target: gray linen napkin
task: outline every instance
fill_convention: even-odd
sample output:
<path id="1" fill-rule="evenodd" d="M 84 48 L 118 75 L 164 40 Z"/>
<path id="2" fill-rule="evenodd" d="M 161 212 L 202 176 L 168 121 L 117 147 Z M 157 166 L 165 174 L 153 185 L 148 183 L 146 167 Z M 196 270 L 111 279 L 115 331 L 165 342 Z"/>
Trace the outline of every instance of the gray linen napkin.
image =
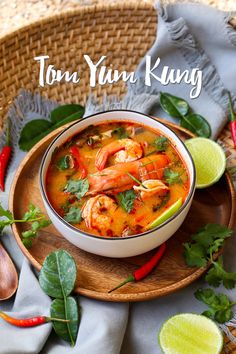
<path id="1" fill-rule="evenodd" d="M 213 137 L 217 136 L 225 123 L 225 112 L 227 108 L 227 102 L 225 94 L 225 88 L 231 90 L 232 94 L 236 95 L 236 81 L 232 79 L 236 74 L 236 34 L 228 24 L 229 15 L 205 6 L 197 5 L 183 5 L 179 4 L 160 9 L 158 21 L 158 36 L 156 42 L 149 52 L 154 62 L 157 55 L 162 59 L 158 71 L 164 64 L 174 68 L 187 69 L 197 66 L 204 71 L 204 86 L 199 98 L 189 101 L 189 86 L 183 84 L 177 85 L 169 85 L 163 89 L 157 82 L 152 82 L 152 88 L 145 87 L 141 84 L 144 72 L 144 59 L 136 71 L 140 79 L 137 84 L 129 87 L 129 93 L 122 102 L 106 99 L 102 106 L 98 106 L 91 100 L 87 104 L 86 114 L 103 109 L 128 108 L 165 117 L 160 111 L 158 105 L 159 99 L 157 94 L 159 90 L 166 91 L 186 98 L 194 110 L 207 118 L 213 129 Z M 38 328 L 22 330 L 11 327 L 1 320 L 0 341 L 0 354 L 40 353 L 49 354 L 71 353 L 90 354 L 143 354 L 162 353 L 157 343 L 157 332 L 164 320 L 170 316 L 180 312 L 201 312 L 204 308 L 193 296 L 195 289 L 205 284 L 200 280 L 187 288 L 165 297 L 148 302 L 131 304 L 129 312 L 129 304 L 106 303 L 80 297 L 80 302 L 82 309 L 82 318 L 77 341 L 75 348 L 71 348 L 52 333 L 48 339 L 51 328 L 50 324 Z M 17 316 L 40 314 L 48 315 L 50 300 L 41 290 L 32 269 L 25 259 L 22 266 L 23 257 L 11 234 L 8 229 L 2 239 L 5 246 L 11 254 L 20 271 L 20 284 L 14 301 L 6 301 L 0 304 L 0 308 L 8 311 Z M 33 96 L 23 91 L 8 114 L 13 119 L 13 134 L 16 142 L 22 124 L 22 117 L 30 117 L 34 111 L 36 119 L 39 115 L 47 117 L 49 112 L 58 104 L 54 102 L 47 102 L 37 95 Z M 7 192 L 0 195 L 1 201 L 6 207 L 11 180 L 24 154 L 18 150 L 15 143 L 15 157 L 12 163 L 7 181 Z M 228 268 L 235 271 L 235 241 L 232 237 L 225 250 L 225 258 Z M 236 291 L 228 291 L 230 296 L 236 299 Z M 3 135 L 0 144 L 4 142 Z"/>

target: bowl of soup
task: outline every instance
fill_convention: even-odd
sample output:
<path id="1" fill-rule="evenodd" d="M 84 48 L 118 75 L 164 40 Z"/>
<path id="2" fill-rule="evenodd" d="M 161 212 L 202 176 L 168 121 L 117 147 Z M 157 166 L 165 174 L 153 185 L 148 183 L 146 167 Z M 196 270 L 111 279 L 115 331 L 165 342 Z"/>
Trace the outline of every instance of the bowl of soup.
<path id="1" fill-rule="evenodd" d="M 103 256 L 120 258 L 133 256 L 144 253 L 160 245 L 172 236 L 183 222 L 190 208 L 195 188 L 195 168 L 191 157 L 184 144 L 176 134 L 164 124 L 146 115 L 137 112 L 124 110 L 115 110 L 98 113 L 78 121 L 67 128 L 54 139 L 45 152 L 40 169 L 40 185 L 41 193 L 47 212 L 55 227 L 69 242 L 86 251 Z M 181 204 L 174 214 L 155 227 L 155 220 L 159 220 L 166 210 L 170 210 L 171 206 L 180 202 Z"/>

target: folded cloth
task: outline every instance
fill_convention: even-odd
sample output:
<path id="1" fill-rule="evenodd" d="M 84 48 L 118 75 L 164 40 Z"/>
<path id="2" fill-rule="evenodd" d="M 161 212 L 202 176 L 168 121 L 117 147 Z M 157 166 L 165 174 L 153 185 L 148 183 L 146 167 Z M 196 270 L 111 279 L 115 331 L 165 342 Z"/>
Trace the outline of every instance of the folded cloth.
<path id="1" fill-rule="evenodd" d="M 147 54 L 151 56 L 154 65 L 158 56 L 160 59 L 160 63 L 153 73 L 159 76 L 164 66 L 168 66 L 171 69 L 180 69 L 182 72 L 196 68 L 202 71 L 202 89 L 200 95 L 194 99 L 190 99 L 190 94 L 191 86 L 183 82 L 166 86 L 161 85 L 159 81 L 152 79 L 152 90 L 162 91 L 166 91 L 172 94 L 186 99 L 194 111 L 204 116 L 210 124 L 212 129 L 212 137 L 216 138 L 219 134 L 227 121 L 226 113 L 228 109 L 228 96 L 226 90 L 229 90 L 236 95 L 236 81 L 231 79 L 236 75 L 236 33 L 229 24 L 230 15 L 214 9 L 203 6 L 191 4 L 176 4 L 165 8 L 158 6 L 159 11 L 158 22 L 158 31 L 155 43 Z M 146 62 L 144 59 L 140 64 L 137 70 L 139 76 L 143 77 L 146 70 Z M 158 105 L 154 105 L 152 112 L 154 115 L 164 116 Z M 168 120 L 170 118 L 165 115 Z"/>
<path id="2" fill-rule="evenodd" d="M 165 91 L 186 98 L 194 110 L 208 119 L 212 127 L 213 137 L 217 136 L 226 122 L 225 113 L 227 109 L 227 98 L 224 89 L 228 89 L 236 95 L 236 81 L 231 79 L 236 77 L 236 66 L 234 65 L 236 57 L 236 33 L 228 24 L 230 15 L 205 6 L 193 4 L 178 4 L 163 8 L 159 6 L 158 19 L 158 37 L 148 54 L 152 56 L 153 63 L 159 56 L 161 61 L 158 71 L 165 65 L 183 70 L 197 67 L 203 71 L 203 88 L 199 98 L 189 100 L 189 86 L 184 84 L 167 86 L 163 89 L 157 81 L 153 81 L 150 89 L 142 84 L 146 60 L 142 60 L 137 70 L 137 74 L 140 78 L 136 85 L 129 87 L 128 93 L 122 102 L 118 100 L 106 100 L 102 106 L 94 105 L 90 99 L 86 110 L 87 114 L 105 108 L 127 108 L 166 117 L 159 109 L 158 91 Z M 35 328 L 27 329 L 19 329 L 11 326 L 0 320 L 0 354 L 40 353 L 49 354 L 71 353 L 88 354 L 144 354 L 161 353 L 157 340 L 157 333 L 162 323 L 169 317 L 179 312 L 202 312 L 204 307 L 193 296 L 194 291 L 199 287 L 205 285 L 202 279 L 187 288 L 170 295 L 149 302 L 135 303 L 131 305 L 120 303 L 106 303 L 80 297 L 80 303 L 82 310 L 82 317 L 76 345 L 72 348 L 53 334 L 50 324 Z M 9 311 L 12 315 L 21 316 L 28 316 L 40 314 L 48 315 L 50 304 L 50 300 L 41 290 L 34 273 L 28 262 L 24 259 L 9 229 L 2 238 L 3 243 L 11 254 L 20 272 L 19 286 L 15 300 L 5 301 L 0 304 L 1 310 Z M 15 156 L 10 169 L 7 181 L 7 192 L 1 194 L 1 201 L 6 208 L 11 180 L 24 154 L 18 150 L 17 143 L 20 129 L 22 125 L 22 117 L 36 118 L 40 116 L 46 118 L 51 109 L 58 105 L 54 102 L 43 100 L 39 95 L 32 95 L 23 91 L 16 100 L 9 112 L 13 127 L 13 139 L 15 143 Z M 235 257 L 236 246 L 235 235 L 228 243 L 225 249 L 225 259 L 229 270 L 236 270 Z M 236 298 L 236 291 L 228 291 L 230 296 Z M 0 143 L 4 142 L 3 136 Z"/>
<path id="3" fill-rule="evenodd" d="M 158 58 L 160 58 L 160 62 L 150 75 L 151 87 L 145 85 L 145 75 L 148 71 L 146 65 L 147 59 L 143 58 L 136 71 L 137 82 L 129 85 L 128 93 L 121 103 L 117 98 L 112 100 L 106 99 L 100 107 L 91 100 L 86 108 L 86 113 L 89 114 L 110 108 L 114 109 L 119 107 L 137 110 L 177 122 L 178 120 L 169 116 L 161 108 L 159 104 L 159 91 L 167 92 L 187 100 L 194 112 L 199 114 L 206 118 L 211 126 L 213 139 L 217 137 L 228 120 L 227 113 L 229 107 L 227 91 L 231 91 L 234 100 L 236 96 L 236 81 L 232 78 L 236 77 L 236 32 L 229 23 L 231 15 L 206 6 L 193 4 L 176 4 L 163 7 L 157 4 L 158 14 L 158 24 L 156 41 L 146 55 L 151 57 L 151 64 L 149 68 L 153 68 Z M 190 99 L 190 91 L 195 86 L 183 82 L 169 84 L 165 86 L 158 80 L 161 76 L 164 66 L 175 72 L 179 69 L 181 74 L 186 70 L 190 73 L 196 68 L 202 71 L 202 87 L 200 95 L 195 99 Z"/>

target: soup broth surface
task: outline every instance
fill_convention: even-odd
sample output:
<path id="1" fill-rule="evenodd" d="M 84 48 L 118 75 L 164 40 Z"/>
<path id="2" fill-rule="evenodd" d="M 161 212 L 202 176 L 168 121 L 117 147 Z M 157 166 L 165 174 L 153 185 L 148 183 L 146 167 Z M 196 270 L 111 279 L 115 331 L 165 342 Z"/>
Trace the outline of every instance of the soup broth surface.
<path id="1" fill-rule="evenodd" d="M 189 176 L 185 165 L 172 142 L 165 136 L 159 132 L 148 127 L 133 123 L 121 122 L 107 122 L 89 127 L 70 138 L 59 148 L 54 151 L 46 176 L 46 187 L 47 195 L 51 204 L 57 213 L 73 226 L 90 234 L 108 237 L 125 237 L 130 235 L 139 234 L 147 230 L 147 226 L 166 210 L 170 206 L 180 198 L 185 201 L 189 191 Z"/>

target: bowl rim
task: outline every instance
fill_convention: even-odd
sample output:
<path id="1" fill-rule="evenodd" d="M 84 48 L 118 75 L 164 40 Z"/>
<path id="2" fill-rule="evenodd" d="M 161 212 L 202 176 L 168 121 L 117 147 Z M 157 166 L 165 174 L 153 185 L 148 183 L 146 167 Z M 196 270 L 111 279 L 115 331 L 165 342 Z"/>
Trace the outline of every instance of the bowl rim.
<path id="1" fill-rule="evenodd" d="M 132 110 L 124 109 L 112 109 L 114 110 L 101 111 L 79 119 L 67 127 L 54 138 L 47 148 L 44 154 L 40 165 L 39 172 L 39 179 L 40 191 L 43 199 L 49 208 L 53 215 L 67 227 L 72 230 L 82 234 L 84 236 L 93 238 L 98 239 L 104 241 L 109 241 L 128 240 L 133 239 L 139 237 L 145 236 L 160 229 L 172 221 L 184 211 L 188 204 L 191 200 L 195 190 L 196 182 L 196 171 L 193 159 L 190 153 L 184 143 L 172 129 L 164 123 L 156 120 L 151 116 L 147 114 L 140 112 Z M 137 114 L 142 115 L 153 121 L 157 122 L 173 133 L 175 137 L 179 142 L 182 146 L 186 152 L 192 164 L 193 172 L 193 176 L 188 195 L 183 204 L 180 208 L 175 214 L 160 225 L 152 229 L 146 231 L 142 233 L 129 236 L 121 237 L 112 237 L 108 238 L 103 236 L 94 235 L 86 232 L 75 227 L 69 223 L 58 214 L 51 204 L 47 196 L 46 189 L 44 185 L 43 178 L 43 171 L 44 165 L 48 156 L 48 152 L 60 137 L 73 127 L 81 122 L 93 117 L 112 112 L 129 112 Z"/>

